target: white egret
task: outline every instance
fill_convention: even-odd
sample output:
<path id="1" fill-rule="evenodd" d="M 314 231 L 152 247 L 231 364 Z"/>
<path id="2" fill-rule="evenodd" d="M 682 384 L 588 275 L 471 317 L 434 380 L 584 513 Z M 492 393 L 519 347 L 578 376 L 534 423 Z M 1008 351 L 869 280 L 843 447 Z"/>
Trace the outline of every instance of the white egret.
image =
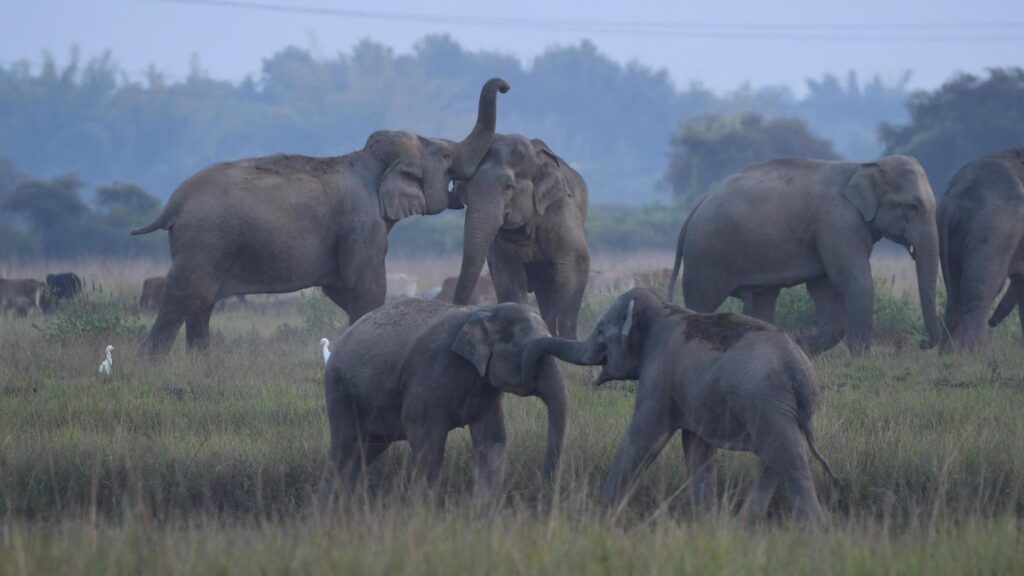
<path id="1" fill-rule="evenodd" d="M 111 344 L 105 347 L 105 358 L 99 367 L 99 373 L 105 375 L 110 375 L 112 367 L 112 357 L 111 353 L 114 348 Z"/>
<path id="2" fill-rule="evenodd" d="M 324 364 L 326 366 L 330 357 L 331 353 L 329 347 L 330 343 L 327 338 L 323 338 L 319 341 L 322 349 Z"/>

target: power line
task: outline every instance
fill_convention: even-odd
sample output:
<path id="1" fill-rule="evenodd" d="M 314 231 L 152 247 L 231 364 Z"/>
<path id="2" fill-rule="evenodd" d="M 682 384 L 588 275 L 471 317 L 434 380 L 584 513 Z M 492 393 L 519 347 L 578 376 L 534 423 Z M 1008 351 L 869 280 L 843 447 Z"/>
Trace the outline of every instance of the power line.
<path id="1" fill-rule="evenodd" d="M 977 42 L 1024 41 L 1024 22 L 1002 21 L 978 22 L 781 24 L 777 23 L 681 22 L 566 20 L 519 17 L 497 17 L 388 12 L 308 6 L 243 0 L 145 0 L 151 2 L 202 7 L 399 22 L 506 29 L 522 29 L 601 34 L 670 36 L 688 38 L 826 41 L 916 41 L 933 42 L 966 41 Z"/>

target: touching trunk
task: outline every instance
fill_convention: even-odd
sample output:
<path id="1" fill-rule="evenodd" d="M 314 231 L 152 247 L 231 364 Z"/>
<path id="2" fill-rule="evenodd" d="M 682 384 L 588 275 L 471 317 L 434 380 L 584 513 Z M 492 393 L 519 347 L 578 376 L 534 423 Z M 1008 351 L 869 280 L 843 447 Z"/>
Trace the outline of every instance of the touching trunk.
<path id="1" fill-rule="evenodd" d="M 509 90 L 509 85 L 503 80 L 499 78 L 492 78 L 486 82 L 481 91 L 479 102 L 477 122 L 469 136 L 457 145 L 454 158 L 451 167 L 451 173 L 454 178 L 462 180 L 467 179 L 473 174 L 489 148 L 496 129 L 496 96 L 498 92 L 505 93 Z"/>
<path id="2" fill-rule="evenodd" d="M 560 374 L 551 362 L 541 369 L 541 378 L 535 389 L 536 395 L 545 403 L 548 413 L 548 420 L 547 441 L 543 469 L 546 478 L 554 477 L 560 458 L 565 437 L 567 416 L 567 396 L 564 382 Z"/>
<path id="3" fill-rule="evenodd" d="M 482 270 L 489 249 L 502 223 L 501 205 L 485 206 L 475 205 L 471 202 L 468 206 L 464 224 L 463 247 L 463 254 L 460 272 L 453 300 L 455 305 L 464 305 L 468 304 Z"/>
<path id="4" fill-rule="evenodd" d="M 933 231 L 923 234 L 919 245 L 915 245 L 915 254 L 917 277 L 922 315 L 929 340 L 920 342 L 922 348 L 931 348 L 938 344 L 941 338 L 941 327 L 936 308 L 936 292 L 937 274 L 939 263 L 937 234 Z"/>
<path id="5" fill-rule="evenodd" d="M 594 346 L 595 333 L 591 333 L 587 340 L 579 341 L 556 337 L 539 338 L 531 342 L 527 346 L 523 353 L 521 371 L 524 386 L 530 387 L 534 380 L 538 364 L 544 356 L 550 355 L 567 362 L 579 365 L 596 365 L 603 359 Z"/>

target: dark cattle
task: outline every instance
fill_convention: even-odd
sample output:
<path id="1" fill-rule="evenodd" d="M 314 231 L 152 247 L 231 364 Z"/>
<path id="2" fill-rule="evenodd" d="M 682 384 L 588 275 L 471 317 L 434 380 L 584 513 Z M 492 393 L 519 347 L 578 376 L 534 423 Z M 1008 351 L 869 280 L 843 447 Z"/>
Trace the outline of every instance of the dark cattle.
<path id="1" fill-rule="evenodd" d="M 83 290 L 83 283 L 81 279 L 77 274 L 69 272 L 64 273 L 50 274 L 46 275 L 46 285 L 50 297 L 49 300 L 54 304 L 62 300 L 72 298 L 78 295 Z"/>
<path id="2" fill-rule="evenodd" d="M 18 316 L 26 316 L 37 310 L 41 311 L 44 300 L 44 295 L 46 287 L 43 283 L 33 279 L 0 279 L 0 312 L 14 311 Z"/>

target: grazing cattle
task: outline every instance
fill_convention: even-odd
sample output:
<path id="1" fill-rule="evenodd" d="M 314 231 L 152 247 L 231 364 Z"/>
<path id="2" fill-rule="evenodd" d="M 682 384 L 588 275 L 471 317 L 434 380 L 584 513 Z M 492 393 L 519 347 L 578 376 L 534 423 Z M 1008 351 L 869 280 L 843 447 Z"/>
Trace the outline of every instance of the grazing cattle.
<path id="1" fill-rule="evenodd" d="M 35 311 L 42 311 L 47 285 L 34 279 L 0 279 L 0 312 L 6 312 L 12 309 L 18 316 L 26 316 Z"/>
<path id="2" fill-rule="evenodd" d="M 483 275 L 478 280 L 468 302 L 469 305 L 489 305 L 496 304 L 498 300 L 493 282 L 489 276 Z M 458 281 L 458 277 L 449 277 L 444 280 L 440 291 L 434 299 L 450 303 L 453 302 L 456 286 Z"/>
<path id="3" fill-rule="evenodd" d="M 165 276 L 153 276 L 155 277 L 146 278 L 143 283 L 142 292 L 139 303 L 139 307 L 141 311 L 158 311 L 165 280 Z"/>
<path id="4" fill-rule="evenodd" d="M 82 280 L 77 274 L 69 272 L 50 274 L 46 275 L 46 285 L 50 296 L 54 302 L 57 302 L 74 297 L 81 293 L 83 286 Z"/>

